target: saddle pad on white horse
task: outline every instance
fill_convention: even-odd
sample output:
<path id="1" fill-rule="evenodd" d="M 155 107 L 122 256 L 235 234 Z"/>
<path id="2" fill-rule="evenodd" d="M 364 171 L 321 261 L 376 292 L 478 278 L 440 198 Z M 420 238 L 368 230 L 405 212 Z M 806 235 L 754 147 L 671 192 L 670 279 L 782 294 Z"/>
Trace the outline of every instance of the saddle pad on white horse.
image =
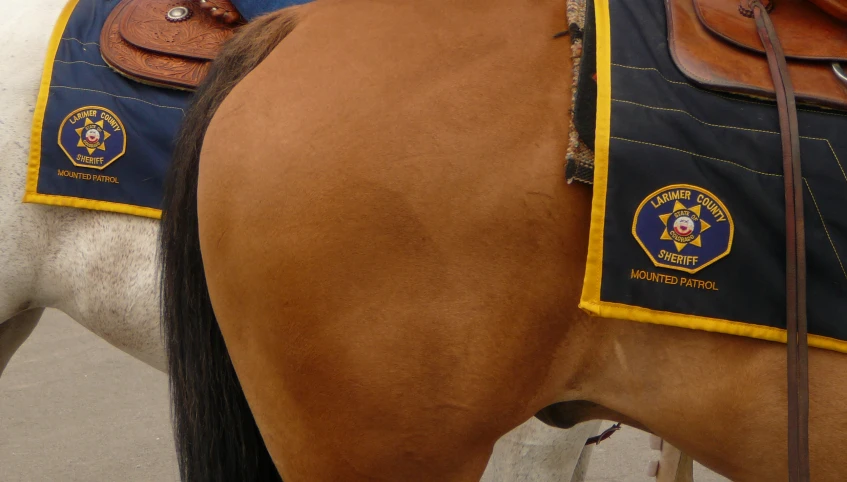
<path id="1" fill-rule="evenodd" d="M 191 92 L 166 89 L 133 80 L 115 72 L 104 59 L 102 35 L 112 13 L 129 3 L 105 0 L 70 0 L 57 21 L 48 48 L 40 90 L 33 118 L 29 167 L 24 202 L 73 207 L 116 212 L 154 218 L 160 218 L 164 177 L 170 163 L 175 137 L 192 96 Z M 258 15 L 311 0 L 275 0 L 264 2 L 237 0 L 234 3 L 250 21 Z M 158 34 L 157 41 L 178 47 L 186 40 L 179 38 L 180 31 L 167 32 L 148 26 L 146 34 Z M 159 55 L 138 56 L 150 70 L 167 69 Z M 202 12 L 194 2 L 182 0 L 173 4 L 185 5 L 194 15 L 186 15 L 189 21 L 195 21 Z M 146 3 L 140 0 L 131 4 L 138 9 L 144 9 Z M 163 17 L 159 24 L 169 24 Z"/>
<path id="2" fill-rule="evenodd" d="M 101 57 L 99 41 L 102 25 L 116 3 L 99 0 L 72 0 L 66 6 L 54 28 L 47 54 L 39 96 L 34 113 L 28 176 L 24 201 L 28 202 L 117 212 L 155 218 L 159 218 L 164 176 L 170 162 L 174 139 L 190 98 L 190 93 L 162 89 L 134 82 L 110 70 Z"/>

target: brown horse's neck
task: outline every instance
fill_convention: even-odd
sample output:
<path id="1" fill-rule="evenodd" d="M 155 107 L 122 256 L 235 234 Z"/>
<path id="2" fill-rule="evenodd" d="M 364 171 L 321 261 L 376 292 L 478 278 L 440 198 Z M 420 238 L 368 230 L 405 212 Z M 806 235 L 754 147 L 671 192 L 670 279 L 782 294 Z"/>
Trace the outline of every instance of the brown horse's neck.
<path id="1" fill-rule="evenodd" d="M 602 331 L 595 361 L 586 372 L 583 397 L 636 421 L 650 431 L 664 438 L 702 463 L 734 480 L 782 480 L 787 477 L 786 432 L 786 393 L 784 345 L 740 337 L 624 321 L 595 319 L 597 331 Z M 824 465 L 844 443 L 847 427 L 831 427 L 831 420 L 845 408 L 844 397 L 846 357 L 835 353 L 814 350 L 810 353 L 811 387 L 811 432 L 812 474 L 814 480 L 838 480 L 838 468 Z M 750 470 L 770 467 L 771 473 L 753 475 Z"/>

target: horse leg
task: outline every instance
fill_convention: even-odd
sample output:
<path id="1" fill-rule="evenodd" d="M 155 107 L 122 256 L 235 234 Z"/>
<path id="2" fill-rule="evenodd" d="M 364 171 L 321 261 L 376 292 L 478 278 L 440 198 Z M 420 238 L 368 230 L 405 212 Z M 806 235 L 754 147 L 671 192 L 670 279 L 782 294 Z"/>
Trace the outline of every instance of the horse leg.
<path id="1" fill-rule="evenodd" d="M 584 448 L 578 460 L 571 479 L 571 482 L 585 482 L 588 472 L 590 462 L 593 451 L 594 445 L 586 445 Z M 584 423 L 590 423 L 589 421 Z"/>
<path id="2" fill-rule="evenodd" d="M 538 481 L 545 480 L 570 481 L 577 477 L 577 466 L 581 463 L 586 466 L 592 449 L 584 444 L 587 439 L 597 434 L 601 422 L 597 420 L 582 423 L 566 430 L 550 427 L 534 417 L 501 438 L 496 444 L 489 464 L 482 478 L 482 482 L 505 481 Z"/>
<path id="3" fill-rule="evenodd" d="M 21 312 L 4 322 L 0 323 L 0 376 L 8 364 L 14 354 L 32 332 L 40 319 L 43 312 L 43 308 L 37 308 Z"/>
<path id="4" fill-rule="evenodd" d="M 653 440 L 658 439 L 658 443 L 660 452 L 660 460 L 652 462 L 648 471 L 648 475 L 656 478 L 657 482 L 693 482 L 693 459 L 675 447 L 654 436 L 651 436 L 651 444 L 653 444 Z"/>

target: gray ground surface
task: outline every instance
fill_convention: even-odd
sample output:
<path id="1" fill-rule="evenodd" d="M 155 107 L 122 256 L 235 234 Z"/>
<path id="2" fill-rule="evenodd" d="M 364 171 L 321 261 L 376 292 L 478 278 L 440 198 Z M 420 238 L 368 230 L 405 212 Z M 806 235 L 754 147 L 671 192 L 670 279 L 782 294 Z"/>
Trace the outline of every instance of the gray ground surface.
<path id="1" fill-rule="evenodd" d="M 168 410 L 166 376 L 119 351 L 60 313 L 48 310 L 33 334 L 13 359 L 0 380 L 0 482 L 169 482 L 178 480 Z M 656 480 L 646 475 L 647 464 L 659 454 L 649 449 L 648 435 L 628 427 L 594 449 L 586 481 L 650 482 Z M 726 480 L 698 466 L 694 476 L 697 482 L 718 482 Z"/>
<path id="2" fill-rule="evenodd" d="M 0 379 L 0 482 L 159 482 L 178 481 L 169 417 L 167 379 L 165 375 L 113 347 L 57 311 L 47 311 L 36 329 L 14 357 Z"/>

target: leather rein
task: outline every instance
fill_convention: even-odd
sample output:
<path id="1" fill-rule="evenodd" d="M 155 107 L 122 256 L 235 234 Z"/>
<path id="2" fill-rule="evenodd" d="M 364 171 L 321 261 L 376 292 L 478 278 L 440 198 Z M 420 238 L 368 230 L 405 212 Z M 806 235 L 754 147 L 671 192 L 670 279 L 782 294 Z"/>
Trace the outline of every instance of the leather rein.
<path id="1" fill-rule="evenodd" d="M 742 15 L 755 19 L 758 33 L 765 51 L 776 94 L 783 154 L 783 165 L 786 233 L 786 285 L 788 405 L 788 454 L 789 482 L 808 482 L 810 476 L 809 437 L 808 433 L 809 411 L 808 362 L 806 291 L 806 258 L 802 176 L 796 101 L 784 53 L 769 14 L 774 7 L 774 0 L 768 0 L 766 5 L 759 0 L 743 0 L 739 10 Z"/>

